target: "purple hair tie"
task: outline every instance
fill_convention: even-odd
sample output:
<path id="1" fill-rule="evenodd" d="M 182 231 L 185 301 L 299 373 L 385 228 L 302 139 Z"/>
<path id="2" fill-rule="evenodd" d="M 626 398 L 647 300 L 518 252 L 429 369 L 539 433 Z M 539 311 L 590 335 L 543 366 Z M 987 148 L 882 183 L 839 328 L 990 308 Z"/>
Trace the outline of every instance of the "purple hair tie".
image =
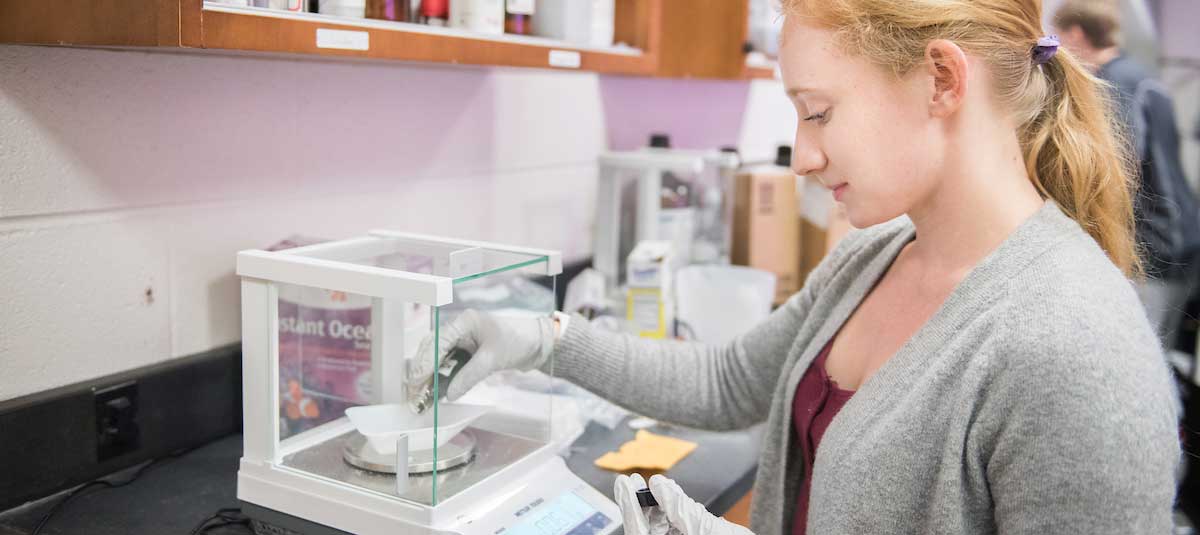
<path id="1" fill-rule="evenodd" d="M 1037 45 L 1033 47 L 1032 54 L 1032 58 L 1035 65 L 1042 65 L 1048 62 L 1056 53 L 1059 47 L 1060 43 L 1056 35 L 1044 36 L 1038 39 Z"/>

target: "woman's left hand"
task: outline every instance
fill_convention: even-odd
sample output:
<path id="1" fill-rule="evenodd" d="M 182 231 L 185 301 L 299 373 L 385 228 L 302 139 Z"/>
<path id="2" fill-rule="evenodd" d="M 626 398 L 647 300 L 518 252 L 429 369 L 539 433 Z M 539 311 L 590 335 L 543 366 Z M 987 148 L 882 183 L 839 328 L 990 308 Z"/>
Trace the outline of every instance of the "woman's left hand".
<path id="1" fill-rule="evenodd" d="M 647 487 L 641 475 L 634 474 L 630 476 L 619 475 L 614 485 L 614 495 L 621 510 L 626 535 L 754 535 L 748 529 L 712 515 L 700 504 L 689 498 L 675 482 L 661 475 L 651 476 L 648 486 L 660 506 L 643 509 L 637 501 L 636 490 Z"/>

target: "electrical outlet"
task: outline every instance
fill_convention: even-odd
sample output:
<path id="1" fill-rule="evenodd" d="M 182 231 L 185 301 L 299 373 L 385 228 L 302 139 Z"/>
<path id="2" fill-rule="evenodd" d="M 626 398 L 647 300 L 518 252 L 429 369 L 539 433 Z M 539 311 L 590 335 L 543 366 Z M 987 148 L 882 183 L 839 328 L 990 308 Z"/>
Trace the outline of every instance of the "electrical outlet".
<path id="1" fill-rule="evenodd" d="M 132 381 L 101 389 L 93 389 L 97 438 L 97 460 L 102 461 L 136 451 L 140 446 L 140 431 L 138 423 L 138 385 L 136 381 Z"/>

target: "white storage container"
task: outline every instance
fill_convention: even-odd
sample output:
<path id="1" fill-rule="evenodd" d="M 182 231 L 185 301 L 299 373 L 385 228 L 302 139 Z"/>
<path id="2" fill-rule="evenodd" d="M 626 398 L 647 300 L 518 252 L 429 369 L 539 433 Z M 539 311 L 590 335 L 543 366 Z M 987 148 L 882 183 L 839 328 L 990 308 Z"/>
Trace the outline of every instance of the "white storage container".
<path id="1" fill-rule="evenodd" d="M 692 340 L 714 345 L 725 344 L 762 322 L 770 315 L 775 294 L 776 277 L 772 272 L 741 266 L 707 265 L 692 265 L 678 271 L 675 282 L 676 315 L 679 330 L 676 334 Z"/>
<path id="2" fill-rule="evenodd" d="M 538 0 L 533 27 L 534 35 L 563 40 L 575 44 L 590 46 L 612 46 L 614 38 L 614 27 L 615 7 L 614 0 Z"/>
<path id="3" fill-rule="evenodd" d="M 319 5 L 320 13 L 330 15 L 349 18 L 365 18 L 366 0 L 322 0 Z"/>
<path id="4" fill-rule="evenodd" d="M 504 34 L 505 0 L 452 0 L 450 4 L 449 17 L 449 26 L 484 34 Z"/>

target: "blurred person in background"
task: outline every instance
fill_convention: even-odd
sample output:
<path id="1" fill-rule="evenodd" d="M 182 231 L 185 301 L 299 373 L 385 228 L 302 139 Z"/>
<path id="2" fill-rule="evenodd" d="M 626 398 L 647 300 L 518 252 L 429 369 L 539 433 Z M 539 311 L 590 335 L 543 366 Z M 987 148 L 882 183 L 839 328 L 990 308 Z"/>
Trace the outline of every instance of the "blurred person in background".
<path id="1" fill-rule="evenodd" d="M 1135 160 L 1139 189 L 1135 197 L 1136 237 L 1145 260 L 1146 276 L 1136 287 L 1151 323 L 1167 350 L 1171 349 L 1190 292 L 1194 287 L 1196 257 L 1200 249 L 1200 208 L 1184 174 L 1180 156 L 1180 141 L 1172 99 L 1164 87 L 1148 70 L 1122 51 L 1119 38 L 1120 24 L 1118 7 L 1113 0 L 1066 0 L 1055 13 L 1053 23 L 1063 45 L 1094 74 L 1110 84 L 1119 129 L 1124 130 Z"/>

